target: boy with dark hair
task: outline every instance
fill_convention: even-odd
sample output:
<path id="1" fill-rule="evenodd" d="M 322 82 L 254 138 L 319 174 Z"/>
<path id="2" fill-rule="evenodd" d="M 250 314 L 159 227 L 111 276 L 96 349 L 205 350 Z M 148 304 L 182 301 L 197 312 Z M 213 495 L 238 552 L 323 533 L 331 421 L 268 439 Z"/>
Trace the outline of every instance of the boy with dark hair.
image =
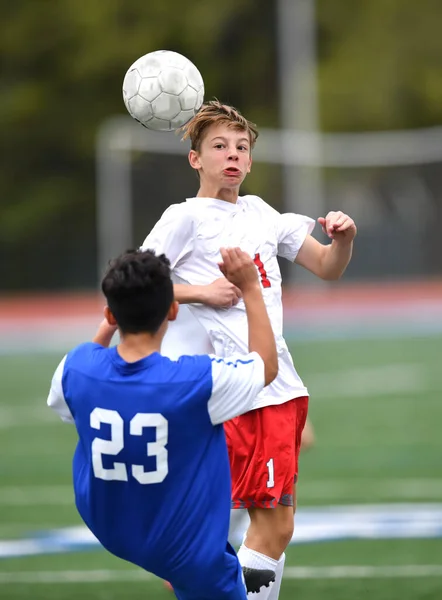
<path id="1" fill-rule="evenodd" d="M 157 256 L 151 251 L 131 251 L 112 261 L 102 281 L 102 290 L 107 300 L 105 317 L 92 343 L 81 344 L 63 358 L 53 377 L 48 403 L 65 421 L 75 424 L 79 438 L 73 461 L 73 479 L 77 509 L 87 526 L 108 551 L 171 582 L 180 600 L 245 600 L 246 592 L 241 567 L 234 551 L 227 541 L 229 522 L 231 482 L 223 422 L 249 410 L 256 395 L 275 378 L 278 368 L 276 348 L 255 267 L 250 257 L 238 248 L 221 249 L 220 271 L 242 292 L 249 321 L 249 354 L 225 359 L 211 355 L 185 356 L 174 362 L 160 354 L 162 340 L 170 322 L 177 317 L 178 304 L 174 299 L 169 263 L 165 255 Z M 244 574 L 248 591 L 257 591 L 274 579 L 274 572 L 245 569 Z M 108 347 L 117 327 L 121 342 L 115 347 Z"/>

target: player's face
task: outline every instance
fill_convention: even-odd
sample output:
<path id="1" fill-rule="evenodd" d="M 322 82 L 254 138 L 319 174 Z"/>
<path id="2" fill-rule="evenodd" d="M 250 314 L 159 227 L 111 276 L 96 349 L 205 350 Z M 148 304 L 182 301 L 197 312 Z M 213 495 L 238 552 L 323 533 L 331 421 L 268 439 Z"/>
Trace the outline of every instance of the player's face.
<path id="1" fill-rule="evenodd" d="M 234 129 L 223 124 L 210 126 L 206 132 L 199 152 L 191 151 L 189 158 L 192 167 L 199 171 L 201 181 L 215 182 L 222 187 L 239 187 L 250 171 L 252 162 L 250 140 L 247 132 Z"/>

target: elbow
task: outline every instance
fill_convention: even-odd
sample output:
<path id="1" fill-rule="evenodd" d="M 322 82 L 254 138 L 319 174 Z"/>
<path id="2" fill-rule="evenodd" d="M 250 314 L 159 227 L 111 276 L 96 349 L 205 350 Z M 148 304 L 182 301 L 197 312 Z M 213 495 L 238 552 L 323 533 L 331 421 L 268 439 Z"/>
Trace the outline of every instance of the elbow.
<path id="1" fill-rule="evenodd" d="M 273 360 L 266 361 L 265 366 L 265 375 L 264 373 L 265 386 L 269 385 L 277 376 L 279 367 L 278 366 L 278 362 L 277 357 Z"/>
<path id="2" fill-rule="evenodd" d="M 320 277 L 322 280 L 327 281 L 335 281 L 339 280 L 342 276 L 344 272 L 323 272 Z"/>
<path id="3" fill-rule="evenodd" d="M 317 274 L 322 280 L 327 281 L 336 281 L 340 279 L 346 270 L 347 264 L 343 265 L 335 264 L 328 264 L 326 263 L 321 265 L 321 266 L 318 270 Z"/>

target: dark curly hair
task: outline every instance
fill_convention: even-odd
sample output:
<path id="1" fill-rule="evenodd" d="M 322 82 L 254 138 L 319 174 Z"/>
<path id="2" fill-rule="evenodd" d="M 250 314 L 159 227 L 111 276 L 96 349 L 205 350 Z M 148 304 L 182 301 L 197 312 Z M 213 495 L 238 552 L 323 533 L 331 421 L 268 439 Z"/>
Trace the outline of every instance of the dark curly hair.
<path id="1" fill-rule="evenodd" d="M 138 250 L 130 250 L 110 261 L 102 280 L 101 287 L 102 291 L 122 333 L 138 333 L 143 332 L 156 333 L 166 317 L 173 300 L 173 284 L 171 278 L 170 262 L 164 254 L 158 256 L 151 250 L 142 251 Z"/>

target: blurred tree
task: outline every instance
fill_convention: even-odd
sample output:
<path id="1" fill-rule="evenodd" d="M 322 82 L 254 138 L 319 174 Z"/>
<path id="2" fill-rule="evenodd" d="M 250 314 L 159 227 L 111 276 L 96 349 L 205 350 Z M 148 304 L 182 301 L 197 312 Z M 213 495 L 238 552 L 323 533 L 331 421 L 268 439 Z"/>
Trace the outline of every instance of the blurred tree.
<path id="1" fill-rule="evenodd" d="M 328 131 L 358 131 L 422 127 L 442 123 L 442 39 L 440 35 L 440 22 L 442 18 L 442 3 L 438 0 L 359 0 L 355 2 L 348 0 L 317 0 L 319 40 L 319 74 L 320 104 L 323 128 Z"/>
<path id="2" fill-rule="evenodd" d="M 90 0 L 84 3 L 73 0 L 16 0 L 3 6 L 0 24 L 0 51 L 3 58 L 0 94 L 1 157 L 0 246 L 0 279 L 3 287 L 71 287 L 95 284 L 95 245 L 94 150 L 96 131 L 104 119 L 116 113 L 125 113 L 120 89 L 125 71 L 136 58 L 154 49 L 167 48 L 183 53 L 197 64 L 206 82 L 206 99 L 216 96 L 235 105 L 263 127 L 278 125 L 275 12 L 277 3 L 266 0 L 225 0 L 221 4 L 202 0 L 151 0 L 142 4 L 137 0 Z M 438 30 L 442 4 L 437 0 L 372 0 L 317 0 L 319 56 L 320 107 L 323 126 L 326 130 L 376 129 L 428 125 L 442 121 L 442 104 L 438 101 L 442 90 L 442 44 Z"/>
<path id="3" fill-rule="evenodd" d="M 4 9 L 0 26 L 0 51 L 3 57 L 3 72 L 0 94 L 1 155 L 0 250 L 7 259 L 0 263 L 0 275 L 5 287 L 41 287 L 86 285 L 95 283 L 94 246 L 94 145 L 98 127 L 107 116 L 125 112 L 121 90 L 123 76 L 130 64 L 141 55 L 160 48 L 166 48 L 183 53 L 196 63 L 204 76 L 208 98 L 214 96 L 218 90 L 226 90 L 227 100 L 236 103 L 249 99 L 244 109 L 256 106 L 251 112 L 260 116 L 272 90 L 257 95 L 252 91 L 261 87 L 263 72 L 272 72 L 271 35 L 265 0 L 227 0 L 216 4 L 198 0 L 183 3 L 179 0 L 140 2 L 136 0 L 91 0 L 84 4 L 75 0 L 38 0 L 31 2 L 17 0 Z M 77 257 L 77 271 L 69 270 L 69 284 L 60 270 L 60 255 Z M 44 271 L 38 273 L 32 265 L 40 257 L 46 261 Z M 249 46 L 259 48 L 251 61 Z M 30 250 L 34 261 L 29 261 Z"/>

